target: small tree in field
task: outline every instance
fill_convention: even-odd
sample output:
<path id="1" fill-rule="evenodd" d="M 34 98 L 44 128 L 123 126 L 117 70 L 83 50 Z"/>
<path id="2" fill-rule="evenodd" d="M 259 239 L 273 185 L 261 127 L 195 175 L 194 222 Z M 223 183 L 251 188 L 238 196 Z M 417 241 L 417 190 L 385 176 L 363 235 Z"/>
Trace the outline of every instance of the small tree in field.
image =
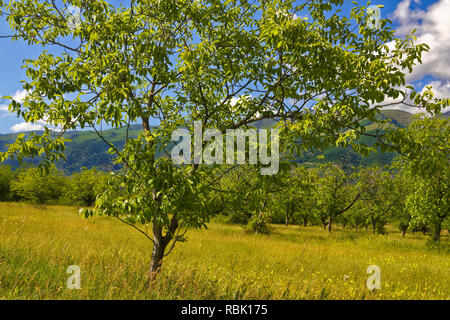
<path id="1" fill-rule="evenodd" d="M 343 214 L 344 217 L 346 221 L 350 226 L 350 227 L 355 229 L 355 231 L 358 231 L 358 229 L 361 225 L 366 226 L 368 226 L 366 213 L 364 210 L 364 202 L 360 201 L 358 201 L 353 207 Z"/>
<path id="2" fill-rule="evenodd" d="M 278 219 L 273 215 L 273 211 L 284 210 L 285 202 L 280 198 L 280 194 L 290 194 L 288 182 L 289 172 L 286 171 L 290 166 L 284 162 L 279 169 L 284 171 L 277 175 L 269 175 L 260 177 L 260 168 L 257 166 L 242 166 L 234 170 L 214 188 L 222 200 L 219 206 L 223 206 L 223 210 L 228 216 L 228 221 L 234 223 L 247 224 L 246 231 L 258 233 L 269 233 L 269 228 L 267 228 L 267 222 L 273 218 Z"/>
<path id="3" fill-rule="evenodd" d="M 290 219 L 299 224 L 306 226 L 314 221 L 314 216 L 317 209 L 316 204 L 316 191 L 315 184 L 317 180 L 317 175 L 316 177 L 317 170 L 313 169 L 308 169 L 304 167 L 295 167 L 286 183 L 288 184 L 289 188 L 284 192 L 280 192 L 279 197 L 281 198 L 280 203 L 284 205 L 286 216 L 286 220 L 285 224 L 287 225 L 289 220 Z"/>
<path id="4" fill-rule="evenodd" d="M 323 209 L 320 214 L 322 218 L 322 222 L 325 229 L 327 223 L 328 232 L 331 232 L 333 222 L 341 215 L 349 210 L 356 204 L 362 193 L 353 182 L 351 175 L 347 175 L 343 170 L 332 165 L 328 165 L 322 169 L 317 192 L 318 206 Z"/>
<path id="5" fill-rule="evenodd" d="M 282 140 L 290 142 L 290 152 L 300 149 L 353 144 L 356 151 L 367 152 L 367 146 L 357 144 L 356 137 L 367 133 L 359 121 L 364 118 L 377 122 L 376 117 L 385 98 L 405 99 L 407 94 L 398 87 L 405 84 L 404 70 L 411 69 L 428 47 L 422 44 L 415 45 L 412 36 L 403 39 L 396 39 L 387 19 L 382 21 L 379 29 L 372 28 L 365 7 L 354 5 L 346 17 L 337 11 L 344 0 L 313 0 L 298 4 L 294 1 L 260 1 L 166 0 L 129 1 L 127 6 L 114 7 L 105 1 L 91 0 L 47 1 L 21 0 L 2 5 L 1 10 L 11 26 L 13 37 L 43 48 L 39 57 L 25 60 L 27 78 L 22 84 L 28 95 L 22 104 L 12 100 L 9 109 L 29 122 L 44 121 L 48 123 L 45 133 L 20 136 L 1 157 L 42 156 L 42 167 L 63 158 L 64 142 L 63 132 L 89 126 L 103 139 L 124 169 L 121 174 L 117 174 L 111 187 L 98 198 L 94 210 L 85 212 L 86 216 L 96 213 L 113 216 L 137 229 L 153 242 L 150 270 L 153 275 L 160 268 L 164 257 L 176 241 L 184 239 L 184 228 L 204 226 L 209 218 L 207 192 L 215 180 L 207 179 L 207 171 L 215 168 L 191 163 L 187 166 L 176 166 L 163 155 L 174 128 L 194 129 L 194 121 L 200 121 L 202 129 L 216 128 L 221 132 L 245 127 L 256 120 L 277 119 Z M 137 122 L 142 124 L 141 135 L 118 145 L 106 139 L 98 128 L 102 123 L 111 127 L 121 127 Z M 80 8 L 80 17 L 73 17 L 67 8 L 70 4 Z M 147 234 L 142 224 L 151 225 L 151 233 Z M 158 129 L 150 128 L 152 121 L 158 122 Z M 58 135 L 47 128 L 58 127 Z M 311 19 L 297 18 L 307 14 Z"/>
<path id="6" fill-rule="evenodd" d="M 414 179 L 406 174 L 405 170 L 399 170 L 394 177 L 392 189 L 392 199 L 394 199 L 392 208 L 393 212 L 392 220 L 397 223 L 398 227 L 401 232 L 403 237 L 406 235 L 407 230 L 411 228 L 412 216 L 411 212 L 408 208 L 406 204 L 409 196 L 413 187 Z"/>
<path id="7" fill-rule="evenodd" d="M 67 203 L 72 204 L 86 206 L 93 206 L 95 203 L 96 197 L 104 191 L 109 176 L 105 173 L 101 172 L 94 168 L 90 169 L 83 168 L 80 172 L 75 173 L 71 175 L 67 179 L 67 187 L 64 195 L 64 199 Z"/>
<path id="8" fill-rule="evenodd" d="M 385 225 L 387 224 L 389 214 L 396 200 L 393 196 L 393 180 L 389 172 L 385 171 L 377 167 L 362 168 L 358 173 L 359 182 L 362 192 L 361 197 L 362 205 L 360 208 L 364 213 L 368 222 L 372 227 L 373 233 L 377 232 L 382 233 Z"/>
<path id="9" fill-rule="evenodd" d="M 450 123 L 448 119 L 442 119 L 435 117 L 418 118 L 412 122 L 408 128 L 402 129 L 390 134 L 392 141 L 399 143 L 402 156 L 400 164 L 412 183 L 410 192 L 406 201 L 406 207 L 412 215 L 411 225 L 416 226 L 430 226 L 433 240 L 438 242 L 444 224 L 450 215 Z"/>
<path id="10" fill-rule="evenodd" d="M 58 203 L 66 188 L 66 179 L 62 172 L 54 168 L 53 168 L 46 173 L 44 173 L 36 167 L 21 168 L 17 175 L 17 178 L 11 182 L 11 192 L 15 194 L 20 199 L 36 203 Z"/>

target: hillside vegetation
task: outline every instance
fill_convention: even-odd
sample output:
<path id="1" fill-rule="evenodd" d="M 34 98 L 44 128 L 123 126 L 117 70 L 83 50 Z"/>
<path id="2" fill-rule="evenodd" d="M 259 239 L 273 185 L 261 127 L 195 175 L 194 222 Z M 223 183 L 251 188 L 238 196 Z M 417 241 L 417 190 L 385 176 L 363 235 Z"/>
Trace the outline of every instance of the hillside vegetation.
<path id="1" fill-rule="evenodd" d="M 66 144 L 66 153 L 67 161 L 58 163 L 58 167 L 67 173 L 71 173 L 79 171 L 81 167 L 91 168 L 96 167 L 108 171 L 118 168 L 113 165 L 112 161 L 113 157 L 108 152 L 109 146 L 104 143 L 93 131 L 70 131 L 65 134 L 66 138 L 72 140 Z M 355 152 L 350 148 L 329 148 L 323 152 L 319 152 L 304 154 L 297 157 L 298 162 L 308 164 L 332 162 L 344 163 L 349 166 L 368 165 L 376 164 L 382 166 L 390 164 L 397 154 L 391 153 L 372 153 L 366 158 Z M 386 110 L 378 116 L 381 119 L 389 119 L 393 126 L 400 128 L 406 127 L 412 120 L 413 115 L 404 111 L 396 110 Z M 109 129 L 103 131 L 104 138 L 120 147 L 124 144 L 127 134 L 127 128 L 122 128 L 118 129 Z M 14 142 L 18 134 L 0 134 L 0 151 L 6 151 L 6 145 Z M 132 125 L 128 131 L 128 137 L 136 137 L 141 127 L 140 125 Z M 273 124 L 273 120 L 265 120 L 254 125 L 259 128 L 265 128 L 269 127 Z M 362 121 L 368 130 L 374 130 L 376 126 L 369 121 Z M 374 142 L 372 138 L 362 137 L 361 139 L 366 143 L 370 145 Z M 5 163 L 14 165 L 12 167 L 17 167 L 17 162 L 7 161 Z M 317 157 L 322 154 L 323 160 Z M 447 113 L 444 117 L 448 117 Z M 33 162 L 37 163 L 37 159 Z"/>

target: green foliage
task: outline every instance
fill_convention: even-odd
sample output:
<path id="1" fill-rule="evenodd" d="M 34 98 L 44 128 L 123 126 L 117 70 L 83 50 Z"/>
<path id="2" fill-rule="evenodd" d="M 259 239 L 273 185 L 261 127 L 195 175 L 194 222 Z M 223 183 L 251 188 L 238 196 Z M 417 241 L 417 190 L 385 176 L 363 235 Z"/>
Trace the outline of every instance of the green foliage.
<path id="1" fill-rule="evenodd" d="M 247 214 L 243 214 L 242 212 L 231 211 L 226 217 L 225 222 L 232 224 L 239 224 L 244 225 L 248 224 L 249 220 L 251 219 L 251 215 Z"/>
<path id="2" fill-rule="evenodd" d="M 258 215 L 257 217 L 256 215 L 250 219 L 247 224 L 245 228 L 245 231 L 249 233 L 264 234 L 270 234 L 271 230 L 263 216 Z"/>
<path id="3" fill-rule="evenodd" d="M 70 131 L 65 133 L 65 137 L 71 141 L 66 143 L 66 148 L 64 152 L 67 161 L 59 161 L 56 166 L 67 174 L 78 172 L 82 167 L 91 168 L 96 167 L 105 171 L 119 170 L 120 166 L 114 166 L 113 161 L 114 156 L 108 153 L 109 148 L 97 135 L 94 131 L 85 130 L 87 131 Z M 327 149 L 295 155 L 295 161 L 304 165 L 305 163 L 312 164 L 333 162 L 342 165 L 347 165 L 350 167 L 356 167 L 376 164 L 382 167 L 390 164 L 399 153 L 393 152 L 381 152 L 378 147 L 377 152 L 372 152 L 366 158 L 356 152 L 351 147 L 343 148 L 331 147 Z M 124 145 L 128 134 L 129 137 L 136 137 L 143 126 L 136 124 L 129 127 L 107 129 L 102 132 L 103 136 L 118 145 Z M 396 127 L 406 127 L 412 120 L 413 115 L 406 112 L 395 110 L 384 110 L 376 117 L 382 119 L 390 119 L 390 122 Z M 14 143 L 19 133 L 0 134 L 0 151 L 6 151 L 8 144 Z M 273 120 L 268 119 L 265 123 L 263 120 L 251 124 L 259 128 L 270 128 L 277 123 Z M 377 124 L 365 119 L 366 129 L 368 133 L 376 133 Z M 361 136 L 359 140 L 370 146 L 376 142 L 376 139 L 366 136 Z M 17 164 L 10 160 L 6 162 L 16 166 Z M 33 163 L 37 164 L 40 160 L 36 158 Z M 323 155 L 324 159 L 318 159 L 318 155 Z"/>
<path id="4" fill-rule="evenodd" d="M 403 236 L 407 233 L 405 232 L 412 227 L 412 216 L 411 212 L 406 205 L 407 200 L 409 195 L 410 194 L 414 184 L 414 180 L 411 176 L 406 174 L 405 170 L 397 171 L 393 180 L 392 193 L 393 204 L 392 209 L 393 214 L 392 217 L 391 222 L 396 223 Z"/>
<path id="5" fill-rule="evenodd" d="M 316 204 L 317 192 L 316 184 L 318 177 L 317 169 L 309 169 L 299 166 L 293 166 L 290 170 L 285 172 L 284 175 L 280 176 L 281 180 L 278 184 L 282 187 L 279 191 L 270 195 L 271 200 L 269 204 L 271 212 L 271 221 L 287 225 L 291 223 L 296 224 L 301 224 L 305 226 L 309 223 L 313 223 L 318 209 Z"/>
<path id="6" fill-rule="evenodd" d="M 398 150 L 403 157 L 405 167 L 414 175 L 424 177 L 429 177 L 436 174 L 441 175 L 446 174 L 446 169 L 448 169 L 448 165 L 450 149 L 450 122 L 448 118 L 430 117 L 419 113 L 409 127 L 389 132 L 389 141 L 394 144 L 398 145 Z"/>
<path id="7" fill-rule="evenodd" d="M 331 164 L 322 167 L 319 174 L 320 178 L 318 182 L 317 198 L 318 206 L 322 209 L 319 213 L 319 218 L 324 227 L 328 224 L 328 230 L 331 231 L 333 221 L 351 208 L 356 204 L 362 193 L 359 187 L 353 183 L 354 177 L 341 169 Z"/>
<path id="8" fill-rule="evenodd" d="M 397 199 L 393 197 L 393 192 L 392 188 L 393 184 L 392 177 L 388 172 L 376 167 L 362 169 L 358 172 L 360 188 L 363 190 L 361 198 L 362 202 L 362 207 L 361 209 L 364 213 L 366 217 L 367 223 L 371 225 L 374 233 L 384 233 L 384 227 L 388 222 L 389 215 L 391 214 L 391 209 Z"/>
<path id="9" fill-rule="evenodd" d="M 36 203 L 57 203 L 65 192 L 66 184 L 66 179 L 62 173 L 56 169 L 52 169 L 47 172 L 43 172 L 37 168 L 33 167 L 29 167 L 20 170 L 17 175 L 17 179 L 11 182 L 11 192 L 15 194 L 20 199 Z"/>
<path id="10" fill-rule="evenodd" d="M 8 201 L 13 199 L 13 195 L 10 191 L 11 183 L 14 179 L 15 175 L 10 166 L 0 165 L 0 201 Z"/>
<path id="11" fill-rule="evenodd" d="M 64 176 L 62 172 L 53 167 L 49 172 L 43 171 L 36 167 L 20 167 L 14 172 L 9 165 L 8 166 L 0 166 L 0 201 L 7 201 L 22 200 L 34 203 L 40 203 L 61 204 L 77 206 L 91 206 L 95 203 L 96 197 L 104 191 L 110 175 L 95 169 L 83 169 L 79 172 L 69 176 Z"/>
<path id="12" fill-rule="evenodd" d="M 448 119 L 424 117 L 422 118 L 417 118 L 408 128 L 392 133 L 392 140 L 402 142 L 401 154 L 404 156 L 399 160 L 399 166 L 402 166 L 406 173 L 413 182 L 411 193 L 407 197 L 406 207 L 411 212 L 412 218 L 411 223 L 417 227 L 427 225 L 431 228 L 433 240 L 439 240 L 444 221 L 450 216 L 450 198 L 449 194 L 450 186 L 450 123 Z"/>
<path id="13" fill-rule="evenodd" d="M 66 190 L 64 194 L 64 201 L 70 204 L 84 206 L 93 206 L 95 202 L 97 195 L 101 194 L 106 188 L 107 178 L 108 180 L 108 174 L 100 172 L 95 168 L 93 169 L 82 169 L 82 172 L 75 173 L 68 177 Z"/>

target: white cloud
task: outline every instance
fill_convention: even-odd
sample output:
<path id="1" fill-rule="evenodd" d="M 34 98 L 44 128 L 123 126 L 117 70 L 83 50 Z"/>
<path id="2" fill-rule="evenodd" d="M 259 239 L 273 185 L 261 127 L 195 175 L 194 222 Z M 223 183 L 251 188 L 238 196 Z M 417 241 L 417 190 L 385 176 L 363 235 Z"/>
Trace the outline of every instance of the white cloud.
<path id="1" fill-rule="evenodd" d="M 40 124 L 34 124 L 25 122 L 21 122 L 21 123 L 16 124 L 11 127 L 10 130 L 14 132 L 37 131 L 42 130 L 44 130 L 44 127 Z"/>
<path id="2" fill-rule="evenodd" d="M 28 93 L 28 91 L 24 90 L 19 90 L 12 96 L 13 100 L 14 100 L 20 103 L 23 103 Z"/>
<path id="3" fill-rule="evenodd" d="M 441 98 L 439 99 L 446 98 L 450 98 L 450 80 L 446 80 L 448 81 L 433 81 L 427 84 L 427 85 L 432 86 L 432 90 L 435 98 Z M 450 107 L 448 107 L 443 109 L 443 113 L 450 112 Z M 422 90 L 422 93 L 426 90 L 425 86 Z"/>
<path id="4" fill-rule="evenodd" d="M 427 84 L 428 85 L 432 86 L 433 88 L 432 90 L 436 98 L 450 98 L 450 80 L 446 80 L 448 81 L 433 81 Z M 425 91 L 425 87 L 422 91 L 422 92 Z"/>
<path id="5" fill-rule="evenodd" d="M 414 4 L 420 4 L 420 0 L 402 0 L 390 18 L 398 22 L 396 30 L 398 36 L 404 36 L 410 33 L 414 29 L 416 29 L 415 35 L 417 38 L 417 43 L 427 43 L 430 47 L 430 51 L 422 53 L 422 64 L 417 64 L 413 69 L 412 73 L 406 73 L 406 81 L 409 83 L 416 83 L 416 87 L 423 87 L 422 94 L 425 90 L 425 85 L 431 85 L 436 98 L 450 98 L 450 14 L 450 0 L 440 0 L 424 9 L 415 8 Z M 423 112 L 420 108 L 409 107 L 402 104 L 392 105 L 386 108 L 393 109 L 398 109 L 412 113 Z M 430 76 L 437 80 L 427 83 L 421 81 L 425 76 Z M 395 102 L 391 99 L 386 99 L 383 104 Z M 444 112 L 450 111 L 450 108 L 446 108 Z M 398 102 L 401 98 L 395 100 Z M 408 100 L 407 103 L 413 103 Z"/>
<path id="6" fill-rule="evenodd" d="M 235 106 L 236 106 L 240 99 L 239 97 L 233 96 L 230 100 L 230 105 L 234 107 Z"/>
<path id="7" fill-rule="evenodd" d="M 440 81 L 432 81 L 426 84 L 419 93 L 424 93 L 426 89 L 426 86 L 432 86 L 432 91 L 434 94 L 434 98 L 440 98 L 438 99 L 446 98 L 450 98 L 450 80 L 444 81 Z M 401 103 L 402 98 L 401 95 L 398 99 L 386 98 L 381 105 L 391 104 L 384 109 L 392 109 L 405 111 L 411 113 L 415 113 L 424 112 L 424 110 L 420 108 L 416 107 L 412 107 Z M 412 90 L 406 89 L 406 87 L 401 88 L 397 88 L 406 92 L 407 96 L 408 97 Z M 408 98 L 404 101 L 409 104 L 415 104 Z M 450 111 L 450 107 L 443 109 L 444 113 Z"/>
<path id="8" fill-rule="evenodd" d="M 12 99 L 20 103 L 23 103 L 28 93 L 28 91 L 24 90 L 17 90 L 15 94 L 12 97 Z M 9 113 L 8 106 L 8 104 L 3 104 L 0 104 L 0 112 L 4 112 L 6 113 L 2 116 L 14 115 L 13 113 Z M 0 95 L 1 98 L 3 96 L 1 95 Z"/>
<path id="9" fill-rule="evenodd" d="M 422 54 L 422 65 L 416 65 L 412 74 L 407 74 L 407 82 L 413 82 L 419 80 L 428 75 L 441 80 L 450 80 L 450 0 L 441 0 L 429 6 L 425 10 L 415 9 L 411 7 L 412 2 L 419 3 L 419 1 L 403 0 L 397 7 L 392 15 L 392 19 L 397 21 L 399 25 L 396 28 L 398 35 L 404 36 L 416 28 L 417 43 L 427 43 L 430 47 L 430 51 Z"/>

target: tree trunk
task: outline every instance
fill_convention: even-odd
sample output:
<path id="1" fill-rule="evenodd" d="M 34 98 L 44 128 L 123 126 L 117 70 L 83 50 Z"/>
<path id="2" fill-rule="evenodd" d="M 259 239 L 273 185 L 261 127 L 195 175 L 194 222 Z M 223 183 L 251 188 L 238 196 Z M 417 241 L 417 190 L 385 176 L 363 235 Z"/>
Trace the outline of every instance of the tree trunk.
<path id="1" fill-rule="evenodd" d="M 328 232 L 331 232 L 332 231 L 332 227 L 333 217 L 331 217 L 329 218 L 328 227 Z"/>
<path id="2" fill-rule="evenodd" d="M 437 226 L 433 228 L 432 235 L 434 241 L 438 241 L 440 240 L 441 226 Z"/>
<path id="3" fill-rule="evenodd" d="M 306 227 L 307 225 L 307 217 L 303 217 L 303 226 Z"/>
<path id="4" fill-rule="evenodd" d="M 153 245 L 153 249 L 151 258 L 150 273 L 150 278 L 153 279 L 160 270 L 162 263 L 162 261 L 167 244 L 165 237 L 163 237 L 162 232 L 162 228 L 154 225 L 153 228 L 153 238 L 154 242 Z"/>
<path id="5" fill-rule="evenodd" d="M 154 224 L 153 227 L 153 249 L 151 259 L 150 270 L 150 280 L 153 280 L 159 272 L 161 268 L 163 258 L 164 258 L 166 248 L 173 239 L 171 250 L 178 239 L 173 237 L 175 234 L 179 226 L 177 217 L 174 215 L 171 220 L 170 225 L 167 232 L 165 236 L 163 236 L 163 228 Z"/>
<path id="6" fill-rule="evenodd" d="M 406 228 L 402 228 L 402 237 L 405 237 L 406 232 Z"/>
<path id="7" fill-rule="evenodd" d="M 159 272 L 162 264 L 162 259 L 163 259 L 166 246 L 162 243 L 157 243 L 156 240 L 153 249 L 151 259 L 150 273 L 152 278 Z"/>
<path id="8" fill-rule="evenodd" d="M 286 210 L 285 222 L 285 226 L 288 227 L 289 223 L 289 209 Z"/>
<path id="9" fill-rule="evenodd" d="M 264 208 L 265 208 L 267 200 L 264 200 L 261 207 L 260 208 L 259 216 L 257 217 L 262 218 Z"/>

